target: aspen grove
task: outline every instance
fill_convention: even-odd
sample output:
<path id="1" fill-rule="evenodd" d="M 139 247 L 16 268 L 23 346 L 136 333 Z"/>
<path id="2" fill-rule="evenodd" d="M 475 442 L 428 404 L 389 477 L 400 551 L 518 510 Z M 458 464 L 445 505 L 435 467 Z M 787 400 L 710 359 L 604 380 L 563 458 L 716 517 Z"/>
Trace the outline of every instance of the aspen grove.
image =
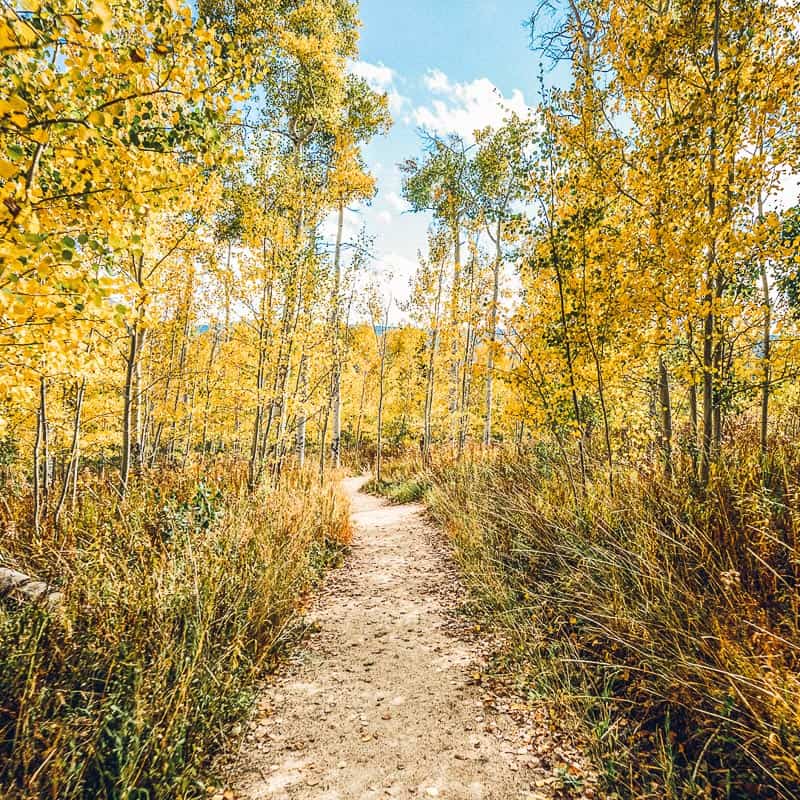
<path id="1" fill-rule="evenodd" d="M 536 106 L 469 135 L 421 129 L 419 148 L 398 165 L 406 208 L 429 223 L 405 302 L 394 298 L 371 231 L 345 225 L 348 209 L 367 207 L 378 191 L 367 147 L 391 129 L 390 97 L 355 71 L 361 23 L 355 0 L 24 0 L 3 3 L 0 19 L 0 795 L 11 797 L 203 797 L 214 758 L 226 749 L 224 730 L 247 715 L 254 683 L 292 641 L 292 624 L 324 569 L 345 556 L 352 531 L 338 483 L 345 471 L 373 473 L 370 490 L 399 502 L 420 499 L 443 529 L 480 624 L 496 628 L 506 644 L 498 668 L 530 698 L 546 696 L 580 728 L 610 798 L 800 798 L 800 264 L 800 5 L 794 0 L 536 0 L 527 22 L 531 47 L 543 63 Z M 32 578 L 45 588 L 31 601 L 23 587 Z M 549 68 L 569 76 L 563 87 L 552 84 Z"/>

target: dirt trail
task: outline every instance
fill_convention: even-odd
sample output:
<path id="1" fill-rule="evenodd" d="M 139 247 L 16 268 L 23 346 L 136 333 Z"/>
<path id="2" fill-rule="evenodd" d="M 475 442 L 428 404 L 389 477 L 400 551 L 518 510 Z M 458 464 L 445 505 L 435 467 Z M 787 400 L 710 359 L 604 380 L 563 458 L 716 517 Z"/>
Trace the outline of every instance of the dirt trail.
<path id="1" fill-rule="evenodd" d="M 506 713 L 495 713 L 472 675 L 481 669 L 480 647 L 454 631 L 457 626 L 447 611 L 459 594 L 456 576 L 418 505 L 396 506 L 359 492 L 365 479 L 355 478 L 344 482 L 352 503 L 355 540 L 345 567 L 332 573 L 310 617 L 315 631 L 293 657 L 286 672 L 268 686 L 239 755 L 233 791 L 235 798 L 287 800 L 367 800 L 386 797 L 503 800 L 550 798 L 553 794 L 555 765 L 526 731 Z M 577 796 L 595 796 L 586 786 Z"/>

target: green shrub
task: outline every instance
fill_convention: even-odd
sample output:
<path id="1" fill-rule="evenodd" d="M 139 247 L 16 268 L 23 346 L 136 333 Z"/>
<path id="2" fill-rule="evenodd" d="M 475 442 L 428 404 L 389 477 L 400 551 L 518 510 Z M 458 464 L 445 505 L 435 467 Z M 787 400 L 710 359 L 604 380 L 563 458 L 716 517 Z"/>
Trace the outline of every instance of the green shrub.
<path id="1" fill-rule="evenodd" d="M 420 458 L 416 456 L 407 456 L 387 461 L 380 482 L 373 478 L 364 486 L 364 491 L 377 495 L 385 497 L 395 503 L 402 504 L 416 502 L 423 500 L 431 485 L 425 469 Z"/>

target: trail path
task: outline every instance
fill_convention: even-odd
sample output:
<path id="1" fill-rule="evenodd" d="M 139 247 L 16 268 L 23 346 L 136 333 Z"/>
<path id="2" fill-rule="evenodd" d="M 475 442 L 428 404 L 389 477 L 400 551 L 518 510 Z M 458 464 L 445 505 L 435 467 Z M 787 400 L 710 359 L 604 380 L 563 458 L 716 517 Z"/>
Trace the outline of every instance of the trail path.
<path id="1" fill-rule="evenodd" d="M 357 477 L 344 482 L 352 503 L 355 540 L 345 567 L 332 573 L 310 616 L 315 633 L 295 652 L 286 672 L 268 686 L 239 754 L 232 796 L 252 800 L 370 800 L 387 797 L 462 800 L 536 800 L 554 797 L 595 797 L 593 788 L 584 786 L 578 793 L 564 793 L 563 781 L 553 776 L 576 768 L 554 756 L 551 736 L 512 719 L 510 706 L 500 713 L 473 676 L 481 670 L 481 647 L 458 632 L 458 624 L 448 613 L 459 595 L 457 578 L 418 505 L 397 506 L 359 492 L 365 480 Z"/>

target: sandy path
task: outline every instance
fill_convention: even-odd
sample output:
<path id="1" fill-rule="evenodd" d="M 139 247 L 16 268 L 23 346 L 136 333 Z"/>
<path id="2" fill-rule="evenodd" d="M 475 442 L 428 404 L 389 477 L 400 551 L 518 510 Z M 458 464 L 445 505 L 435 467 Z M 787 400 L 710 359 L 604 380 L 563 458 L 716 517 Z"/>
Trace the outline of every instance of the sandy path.
<path id="1" fill-rule="evenodd" d="M 243 744 L 233 793 L 236 798 L 326 800 L 426 797 L 479 800 L 551 797 L 545 781 L 535 779 L 540 759 L 514 741 L 518 727 L 506 714 L 492 712 L 471 676 L 481 666 L 478 645 L 456 635 L 446 609 L 459 593 L 452 567 L 434 544 L 435 535 L 426 523 L 419 505 L 396 506 L 359 492 L 363 478 L 344 482 L 352 503 L 355 538 L 346 566 L 333 573 L 310 615 L 315 632 L 294 655 L 285 674 L 269 685 Z"/>

